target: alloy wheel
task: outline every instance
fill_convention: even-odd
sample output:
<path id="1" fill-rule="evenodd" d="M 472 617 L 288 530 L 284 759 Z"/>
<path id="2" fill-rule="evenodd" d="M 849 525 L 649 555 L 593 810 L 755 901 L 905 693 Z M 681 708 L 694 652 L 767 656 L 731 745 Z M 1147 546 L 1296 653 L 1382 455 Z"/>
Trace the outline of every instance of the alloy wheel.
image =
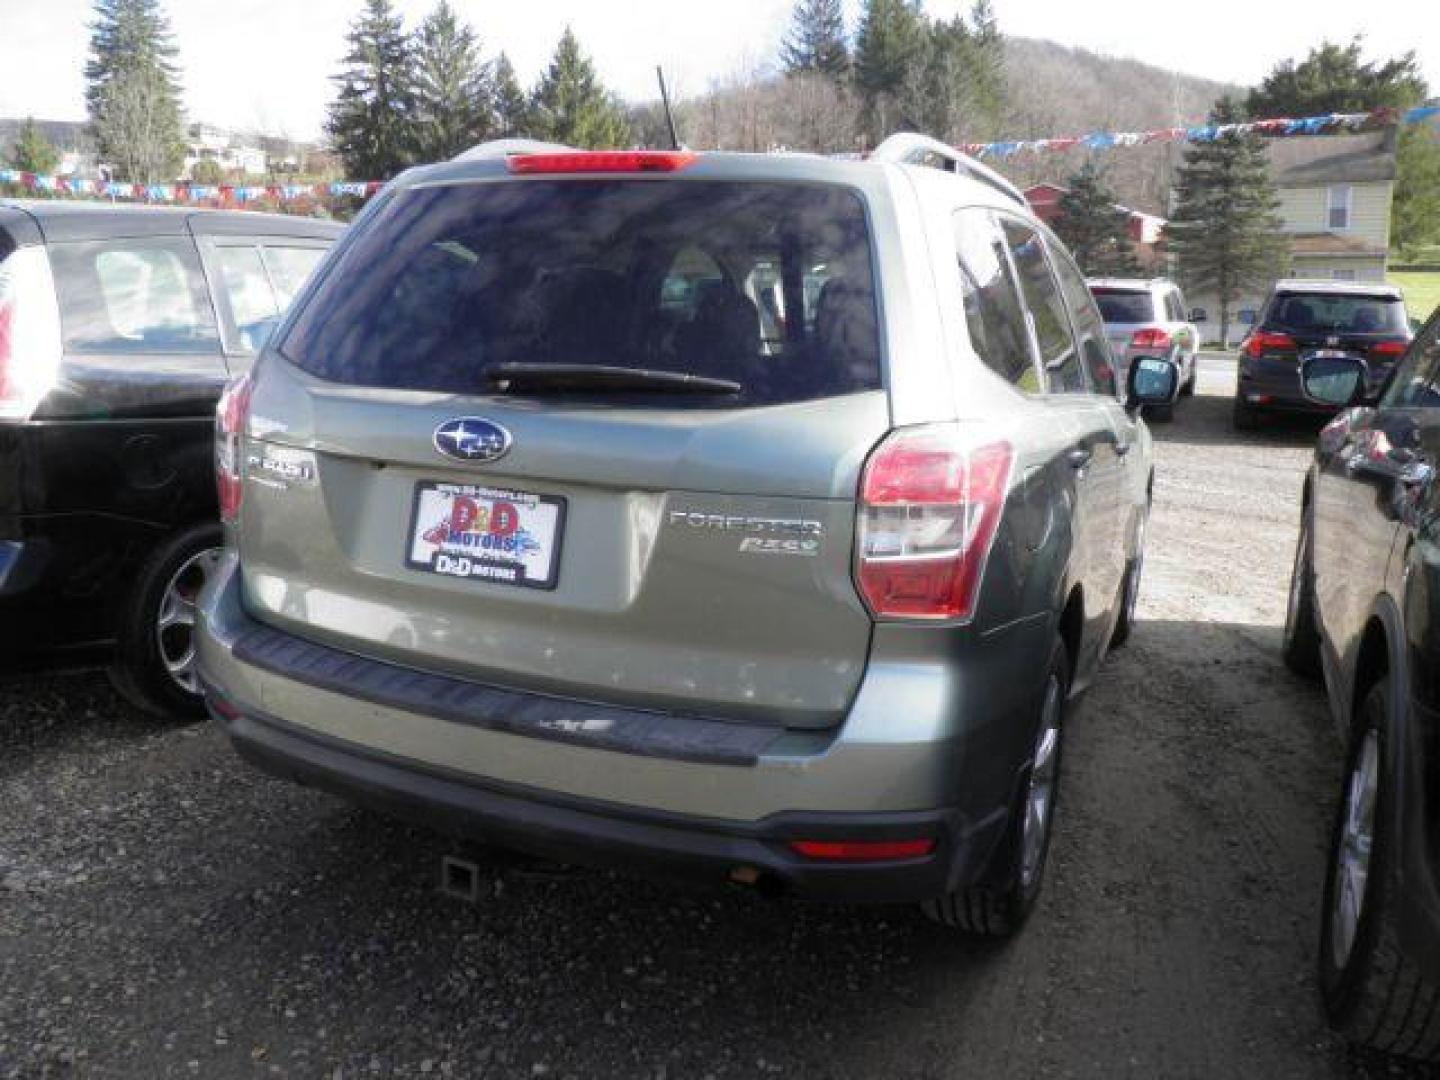
<path id="1" fill-rule="evenodd" d="M 1348 962 L 1355 943 L 1363 911 L 1373 852 L 1375 815 L 1379 780 L 1379 734 L 1373 729 L 1366 732 L 1353 769 L 1347 783 L 1343 816 L 1335 853 L 1335 879 L 1330 916 L 1331 945 L 1336 967 L 1343 968 Z"/>
<path id="2" fill-rule="evenodd" d="M 1031 888 L 1038 877 L 1043 863 L 1051 826 L 1059 760 L 1060 725 L 1063 701 L 1063 691 L 1059 677 L 1052 673 L 1047 684 L 1040 726 L 1032 758 L 1033 762 L 1027 788 L 1021 839 L 1021 885 L 1027 890 Z"/>
<path id="3" fill-rule="evenodd" d="M 197 695 L 200 691 L 195 664 L 195 635 L 196 605 L 200 592 L 215 570 L 222 553 L 221 548 L 207 548 L 196 553 L 183 563 L 172 576 L 161 598 L 157 614 L 155 632 L 160 659 L 171 679 L 183 690 Z"/>

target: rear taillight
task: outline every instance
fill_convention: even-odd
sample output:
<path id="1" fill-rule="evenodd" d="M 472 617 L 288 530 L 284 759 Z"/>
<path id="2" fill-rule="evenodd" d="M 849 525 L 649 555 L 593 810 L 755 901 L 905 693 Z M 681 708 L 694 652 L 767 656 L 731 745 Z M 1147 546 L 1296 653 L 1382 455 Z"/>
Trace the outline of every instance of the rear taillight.
<path id="1" fill-rule="evenodd" d="M 1400 340 L 1392 340 L 1375 343 L 1370 348 L 1371 354 L 1376 357 L 1388 360 L 1393 360 L 1403 355 L 1408 347 L 1408 343 Z"/>
<path id="2" fill-rule="evenodd" d="M 531 153 L 510 155 L 506 160 L 507 170 L 515 174 L 563 174 L 586 173 L 673 172 L 693 164 L 699 158 L 693 151 L 562 151 L 550 153 Z"/>
<path id="3" fill-rule="evenodd" d="M 253 385 L 250 375 L 246 374 L 231 382 L 224 391 L 217 406 L 216 423 L 216 468 L 218 501 L 221 521 L 233 524 L 238 518 L 242 499 L 244 474 L 241 443 L 248 418 Z"/>
<path id="4" fill-rule="evenodd" d="M 53 389 L 58 378 L 63 351 L 59 316 L 48 258 L 44 249 L 36 245 L 16 249 L 0 261 L 0 420 L 27 420 L 42 399 Z"/>
<path id="5" fill-rule="evenodd" d="M 983 567 L 996 533 L 1007 492 L 1013 460 L 1012 447 L 1006 442 L 967 443 L 960 429 L 950 424 L 896 430 L 875 449 L 866 465 L 861 483 L 857 546 L 857 586 L 868 608 L 875 617 L 907 619 L 964 619 L 973 614 Z"/>
<path id="6" fill-rule="evenodd" d="M 1165 330 L 1161 328 L 1143 328 L 1135 332 L 1132 337 L 1131 344 L 1132 348 L 1143 349 L 1161 349 L 1168 350 L 1172 343 L 1171 335 Z"/>
<path id="7" fill-rule="evenodd" d="M 1243 345 L 1243 350 L 1250 359 L 1257 359 L 1267 352 L 1295 350 L 1297 346 L 1293 338 L 1288 335 L 1282 333 L 1263 331 L 1256 331 L 1247 338 Z"/>

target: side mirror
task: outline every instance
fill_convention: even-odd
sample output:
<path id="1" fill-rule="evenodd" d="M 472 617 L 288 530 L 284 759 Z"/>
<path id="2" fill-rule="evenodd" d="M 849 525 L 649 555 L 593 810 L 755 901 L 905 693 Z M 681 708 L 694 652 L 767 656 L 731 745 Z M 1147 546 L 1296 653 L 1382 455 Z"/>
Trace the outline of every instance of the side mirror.
<path id="1" fill-rule="evenodd" d="M 1312 357 L 1303 364 L 1301 376 L 1302 389 L 1306 397 L 1315 403 L 1341 409 L 1363 403 L 1366 395 L 1366 369 L 1363 361 L 1350 357 Z"/>
<path id="2" fill-rule="evenodd" d="M 1128 374 L 1126 392 L 1126 408 L 1133 411 L 1144 405 L 1164 405 L 1173 403 L 1177 397 L 1179 386 L 1179 366 L 1168 358 L 1154 357 L 1138 357 L 1132 363 Z"/>
<path id="3" fill-rule="evenodd" d="M 1197 307 L 1189 311 L 1189 317 L 1188 321 L 1195 323 L 1205 322 L 1208 316 L 1206 309 Z"/>

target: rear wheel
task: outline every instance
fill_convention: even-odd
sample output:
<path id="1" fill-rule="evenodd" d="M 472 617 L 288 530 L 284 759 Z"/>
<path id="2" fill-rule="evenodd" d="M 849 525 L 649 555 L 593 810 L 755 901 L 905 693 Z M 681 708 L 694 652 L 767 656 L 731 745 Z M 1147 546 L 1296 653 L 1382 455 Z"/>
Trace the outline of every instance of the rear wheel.
<path id="1" fill-rule="evenodd" d="M 1320 979 L 1323 1000 L 1330 1023 L 1356 1046 L 1425 1062 L 1440 1062 L 1440 989 L 1404 949 L 1397 928 L 1393 837 L 1390 828 L 1394 810 L 1389 759 L 1389 691 L 1383 680 L 1364 698 L 1347 768 L 1346 781 L 1333 833 L 1324 898 L 1320 951 Z"/>
<path id="2" fill-rule="evenodd" d="M 1318 678 L 1321 673 L 1320 641 L 1314 606 L 1314 580 L 1311 529 L 1308 509 L 1303 513 L 1300 533 L 1297 543 L 1288 597 L 1282 648 L 1283 660 L 1292 672 L 1310 679 Z"/>
<path id="3" fill-rule="evenodd" d="M 1132 632 L 1144 559 L 1144 549 L 1149 507 L 1148 503 L 1141 511 L 1136 531 L 1135 552 L 1128 562 L 1122 592 L 1121 611 L 1112 634 L 1110 648 L 1117 648 L 1125 643 Z"/>
<path id="4" fill-rule="evenodd" d="M 1189 377 L 1183 384 L 1180 390 L 1180 396 L 1185 397 L 1191 397 L 1195 393 L 1198 376 L 1198 360 L 1194 357 L 1192 357 Z"/>
<path id="5" fill-rule="evenodd" d="M 136 706 L 161 717 L 199 718 L 205 715 L 195 662 L 195 618 L 198 595 L 214 571 L 222 552 L 223 536 L 220 525 L 207 523 L 175 535 L 155 553 L 142 569 L 120 619 L 115 657 L 109 672 L 115 687 Z"/>
<path id="6" fill-rule="evenodd" d="M 1004 938 L 1016 932 L 1032 911 L 1039 894 L 1050 843 L 1059 776 L 1065 702 L 1069 684 L 1069 660 L 1064 642 L 1057 636 L 1052 649 L 1030 761 L 1016 801 L 999 856 L 1001 864 L 994 882 L 960 889 L 921 905 L 933 921 L 976 935 Z"/>

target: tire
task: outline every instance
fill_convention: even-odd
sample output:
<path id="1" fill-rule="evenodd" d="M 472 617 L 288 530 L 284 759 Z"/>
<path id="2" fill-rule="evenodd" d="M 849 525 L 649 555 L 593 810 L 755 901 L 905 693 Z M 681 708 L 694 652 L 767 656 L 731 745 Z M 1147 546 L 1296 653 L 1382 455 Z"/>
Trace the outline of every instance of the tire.
<path id="1" fill-rule="evenodd" d="M 1143 567 L 1145 542 L 1149 510 L 1148 500 L 1138 523 L 1135 553 L 1127 562 L 1121 597 L 1121 611 L 1114 628 L 1110 642 L 1111 650 L 1123 646 L 1129 638 L 1134 626 L 1134 617 Z"/>
<path id="2" fill-rule="evenodd" d="M 997 858 L 997 864 L 986 883 L 959 889 L 922 904 L 922 909 L 932 921 L 971 935 L 995 938 L 1009 937 L 1018 931 L 1033 910 L 1041 888 L 1052 831 L 1060 771 L 1066 695 L 1069 687 L 1070 669 L 1066 646 L 1057 634 L 1048 664 L 1035 742 Z M 1040 798 L 1038 819 L 1031 815 Z M 1043 788 L 1036 780 L 1043 776 Z"/>
<path id="3" fill-rule="evenodd" d="M 1398 931 L 1395 890 L 1398 877 L 1391 831 L 1395 808 L 1390 760 L 1389 691 L 1383 678 L 1364 699 L 1346 770 L 1346 778 L 1333 830 L 1324 896 L 1320 949 L 1320 986 L 1327 1017 L 1332 1026 L 1357 1047 L 1422 1062 L 1440 1062 L 1440 984 L 1433 983 L 1403 947 Z M 1358 888 L 1358 907 L 1348 939 L 1342 928 L 1338 905 L 1343 895 L 1354 898 Z M 1370 824 L 1368 858 L 1355 838 L 1362 836 L 1367 816 Z M 1373 792 L 1366 796 L 1366 772 L 1373 777 Z M 1357 859 L 1365 863 L 1365 874 L 1356 880 Z"/>
<path id="4" fill-rule="evenodd" d="M 1193 397 L 1196 391 L 1196 387 L 1198 376 L 1198 372 L 1197 361 L 1192 358 L 1192 364 L 1190 378 L 1181 386 L 1180 393 L 1180 397 Z"/>
<path id="5" fill-rule="evenodd" d="M 1294 673 L 1312 681 L 1321 678 L 1320 639 L 1314 604 L 1313 546 L 1308 508 L 1303 514 L 1287 601 L 1286 617 L 1282 645 L 1282 656 L 1285 664 Z"/>
<path id="6" fill-rule="evenodd" d="M 205 711 L 194 670 L 194 600 L 219 555 L 224 542 L 221 527 L 214 522 L 189 528 L 169 538 L 144 564 L 120 615 L 115 654 L 109 672 L 113 685 L 131 703 L 153 715 L 169 719 L 200 719 Z"/>
<path id="7" fill-rule="evenodd" d="M 1253 431 L 1258 429 L 1260 418 L 1258 411 L 1252 406 L 1244 402 L 1237 397 L 1234 403 L 1232 415 L 1233 428 L 1238 431 Z"/>

